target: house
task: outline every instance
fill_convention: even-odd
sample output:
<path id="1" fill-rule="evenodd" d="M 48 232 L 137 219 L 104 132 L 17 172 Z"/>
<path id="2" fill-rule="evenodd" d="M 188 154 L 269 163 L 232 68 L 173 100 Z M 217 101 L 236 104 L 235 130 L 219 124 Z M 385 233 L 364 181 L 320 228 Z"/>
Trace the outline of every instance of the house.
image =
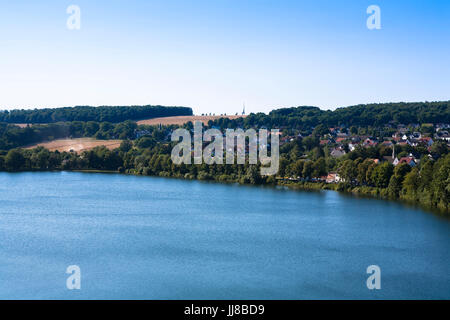
<path id="1" fill-rule="evenodd" d="M 384 155 L 383 160 L 386 161 L 395 166 L 399 163 L 399 159 L 396 157 L 389 156 L 385 156 Z"/>
<path id="2" fill-rule="evenodd" d="M 401 146 L 412 145 L 410 141 L 408 140 L 404 141 L 397 142 L 399 143 L 397 144 Z"/>
<path id="3" fill-rule="evenodd" d="M 428 147 L 430 147 L 434 142 L 432 138 L 430 137 L 423 137 L 418 139 L 418 142 L 427 146 Z"/>
<path id="4" fill-rule="evenodd" d="M 342 138 L 347 138 L 348 136 L 348 134 L 344 132 L 338 132 L 336 136 Z"/>
<path id="5" fill-rule="evenodd" d="M 446 133 L 441 135 L 440 134 L 439 139 L 449 142 L 450 142 L 450 134 Z"/>
<path id="6" fill-rule="evenodd" d="M 415 167 L 416 165 L 416 161 L 418 161 L 413 158 L 415 157 L 409 156 L 408 157 L 404 157 L 400 158 L 399 163 L 399 164 L 404 163 L 406 163 L 412 167 Z"/>
<path id="7" fill-rule="evenodd" d="M 135 135 L 136 139 L 140 139 L 139 138 L 147 135 L 151 135 L 151 132 L 147 130 L 135 130 Z"/>
<path id="8" fill-rule="evenodd" d="M 345 137 L 340 137 L 336 139 L 337 144 L 338 143 L 341 143 L 346 140 L 348 139 Z"/>
<path id="9" fill-rule="evenodd" d="M 354 151 L 356 149 L 357 145 L 358 144 L 350 143 L 348 145 L 350 151 Z"/>
<path id="10" fill-rule="evenodd" d="M 413 132 L 410 136 L 411 139 L 418 139 L 422 138 L 422 136 L 420 132 Z"/>
<path id="11" fill-rule="evenodd" d="M 399 159 L 395 156 L 395 145 L 393 145 L 392 148 L 392 155 L 390 156 L 383 156 L 383 160 L 386 161 L 395 166 L 399 163 Z"/>
<path id="12" fill-rule="evenodd" d="M 377 142 L 375 140 L 368 138 L 364 140 L 363 144 L 365 147 L 369 147 L 376 146 L 377 144 Z"/>
<path id="13" fill-rule="evenodd" d="M 408 129 L 404 127 L 400 127 L 398 130 L 399 133 L 403 135 L 404 134 L 408 131 Z"/>
<path id="14" fill-rule="evenodd" d="M 344 150 L 336 148 L 334 148 L 330 153 L 331 156 L 337 158 L 341 157 L 347 153 Z"/>
<path id="15" fill-rule="evenodd" d="M 337 183 L 341 181 L 341 179 L 338 173 L 334 172 L 330 172 L 327 176 L 325 181 L 327 182 L 325 183 Z"/>
<path id="16" fill-rule="evenodd" d="M 328 139 L 323 139 L 325 140 L 320 140 L 320 145 L 326 145 L 331 144 L 331 141 Z"/>
<path id="17" fill-rule="evenodd" d="M 450 128 L 450 124 L 444 124 L 440 123 L 442 124 L 436 124 L 436 128 L 437 128 L 436 130 L 438 131 L 442 129 L 446 129 Z"/>
<path id="18" fill-rule="evenodd" d="M 280 145 L 282 145 L 286 143 L 291 142 L 295 140 L 295 137 L 293 136 L 285 136 L 281 137 L 280 141 Z"/>

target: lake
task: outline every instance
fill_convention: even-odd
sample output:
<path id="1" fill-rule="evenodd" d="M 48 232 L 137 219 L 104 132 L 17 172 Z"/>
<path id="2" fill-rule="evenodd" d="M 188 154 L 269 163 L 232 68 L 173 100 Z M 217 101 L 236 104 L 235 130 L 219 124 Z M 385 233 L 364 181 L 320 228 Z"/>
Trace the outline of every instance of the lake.
<path id="1" fill-rule="evenodd" d="M 333 191 L 307 192 L 278 188 L 232 185 L 152 177 L 129 176 L 113 174 L 64 172 L 33 172 L 29 173 L 0 173 L 0 299 L 450 299 L 450 220 L 400 203 L 347 196 Z M 81 290 L 66 289 L 66 267 L 77 264 L 81 270 Z M 381 290 L 369 290 L 366 285 L 369 265 L 379 265 L 381 272 Z"/>

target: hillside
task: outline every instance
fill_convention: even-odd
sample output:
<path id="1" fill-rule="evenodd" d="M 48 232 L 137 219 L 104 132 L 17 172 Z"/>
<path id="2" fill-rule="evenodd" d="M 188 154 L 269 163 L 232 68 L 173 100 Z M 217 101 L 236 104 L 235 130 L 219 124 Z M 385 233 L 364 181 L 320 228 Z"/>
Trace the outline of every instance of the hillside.
<path id="1" fill-rule="evenodd" d="M 51 123 L 60 122 L 83 121 L 111 122 L 115 123 L 127 120 L 139 120 L 159 117 L 180 116 L 188 116 L 193 114 L 191 108 L 185 107 L 176 107 L 154 106 L 147 105 L 145 106 L 102 106 L 98 107 L 84 106 L 69 107 L 49 109 L 18 110 L 4 111 L 0 112 L 0 122 L 13 123 L 20 123 L 24 124 L 31 123 Z"/>
<path id="2" fill-rule="evenodd" d="M 207 124 L 211 120 L 213 121 L 222 118 L 235 119 L 247 116 L 243 115 L 232 115 L 228 116 L 224 115 L 225 116 L 177 116 L 169 117 L 157 118 L 142 120 L 137 122 L 138 125 L 182 125 L 190 121 L 192 122 L 196 121 L 200 121 L 204 124 Z"/>

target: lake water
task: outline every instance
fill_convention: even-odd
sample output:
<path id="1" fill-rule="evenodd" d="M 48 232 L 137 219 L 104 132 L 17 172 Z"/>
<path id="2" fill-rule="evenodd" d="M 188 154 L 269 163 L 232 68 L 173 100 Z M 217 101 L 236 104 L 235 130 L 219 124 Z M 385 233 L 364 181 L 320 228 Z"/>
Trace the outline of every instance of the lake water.
<path id="1" fill-rule="evenodd" d="M 304 192 L 264 187 L 230 185 L 151 177 L 65 172 L 45 173 L 0 173 L 0 299 L 292 299 L 417 299 L 450 299 L 450 220 L 399 203 L 350 197 L 334 192 Z M 66 285 L 66 267 L 77 264 L 81 270 L 81 290 L 67 290 Z M 381 270 L 381 290 L 369 290 L 366 285 L 368 265 L 378 265 Z"/>

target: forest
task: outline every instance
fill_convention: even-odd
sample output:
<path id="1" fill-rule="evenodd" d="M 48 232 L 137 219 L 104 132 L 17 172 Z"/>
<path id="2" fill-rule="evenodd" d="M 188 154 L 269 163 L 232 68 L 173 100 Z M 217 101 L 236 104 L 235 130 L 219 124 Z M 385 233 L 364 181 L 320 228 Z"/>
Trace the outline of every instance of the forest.
<path id="1" fill-rule="evenodd" d="M 27 123 L 38 124 L 60 122 L 82 121 L 111 122 L 115 123 L 130 120 L 139 120 L 159 117 L 180 116 L 188 116 L 193 114 L 191 108 L 185 107 L 170 107 L 145 105 L 147 106 L 101 106 L 97 107 L 83 106 L 56 108 L 53 109 L 49 108 L 42 109 L 22 110 L 0 111 L 0 122 L 11 123 Z"/>
<path id="2" fill-rule="evenodd" d="M 339 126 L 343 125 L 348 127 L 352 126 L 367 127 L 371 126 L 380 127 L 395 123 L 411 124 L 415 123 L 419 124 L 428 123 L 432 124 L 443 123 L 450 123 L 450 101 L 444 101 L 442 102 L 393 103 L 373 104 L 360 105 L 338 108 L 334 111 L 328 110 L 323 110 L 317 107 L 307 106 L 275 109 L 268 114 L 261 113 L 251 114 L 244 118 L 232 119 L 234 120 L 224 118 L 212 121 L 212 125 L 228 128 L 232 128 L 239 127 L 248 128 L 256 126 L 264 126 L 268 128 L 284 128 L 291 129 L 308 130 L 312 127 L 320 125 L 327 127 Z"/>

